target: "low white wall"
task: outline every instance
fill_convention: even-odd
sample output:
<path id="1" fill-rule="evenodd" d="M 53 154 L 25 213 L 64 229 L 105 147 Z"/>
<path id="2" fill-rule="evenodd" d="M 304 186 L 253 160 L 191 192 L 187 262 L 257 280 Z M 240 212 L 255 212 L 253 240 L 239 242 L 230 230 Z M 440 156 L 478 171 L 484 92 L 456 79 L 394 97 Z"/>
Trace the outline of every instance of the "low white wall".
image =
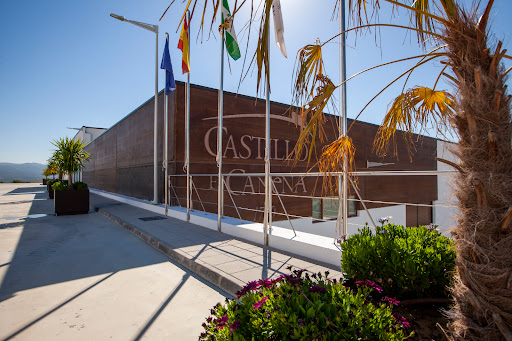
<path id="1" fill-rule="evenodd" d="M 269 246 L 276 249 L 288 252 L 314 260 L 339 267 L 341 259 L 341 251 L 334 243 L 333 238 L 298 231 L 296 235 L 289 229 L 274 226 L 269 234 Z M 254 223 L 227 217 L 222 219 L 222 232 L 257 244 L 263 245 L 263 225 L 259 223 Z M 165 209 L 163 205 L 154 205 L 147 201 L 142 200 L 90 188 L 91 193 L 97 194 L 108 198 L 163 215 L 165 214 Z M 205 227 L 213 230 L 217 230 L 217 215 L 211 213 L 196 211 L 192 211 L 190 217 L 190 223 Z M 186 209 L 179 207 L 168 207 L 168 216 L 182 220 L 186 220 Z"/>
<path id="2" fill-rule="evenodd" d="M 454 194 L 453 188 L 454 184 L 454 175 L 437 175 L 438 196 L 438 200 L 434 201 L 434 205 L 451 206 L 457 206 L 457 199 Z M 443 207 L 435 206 L 433 209 L 434 224 L 439 225 L 439 230 L 444 234 L 448 236 L 451 234 L 447 231 L 456 226 L 456 217 L 458 213 L 458 209 L 455 207 Z M 448 150 L 455 145 L 453 143 L 437 140 L 437 157 L 457 163 L 458 161 L 457 157 Z M 442 170 L 453 171 L 454 169 L 450 166 L 441 162 L 437 162 L 437 170 L 441 171 Z"/>
<path id="3" fill-rule="evenodd" d="M 295 230 L 321 236 L 333 238 L 337 238 L 336 226 L 337 220 L 334 220 L 326 222 L 313 222 L 313 220 L 309 218 L 303 218 L 299 219 L 294 219 L 291 221 Z M 380 225 L 377 219 L 388 216 L 394 217 L 389 221 L 392 223 L 401 225 L 405 225 L 406 221 L 406 205 L 397 205 L 379 208 L 368 209 L 376 225 Z M 364 227 L 366 223 L 372 228 L 372 224 L 365 210 L 358 210 L 358 216 L 348 218 L 348 234 L 349 236 L 357 233 L 360 228 Z M 273 226 L 291 229 L 290 224 L 286 219 L 285 221 L 273 222 Z"/>

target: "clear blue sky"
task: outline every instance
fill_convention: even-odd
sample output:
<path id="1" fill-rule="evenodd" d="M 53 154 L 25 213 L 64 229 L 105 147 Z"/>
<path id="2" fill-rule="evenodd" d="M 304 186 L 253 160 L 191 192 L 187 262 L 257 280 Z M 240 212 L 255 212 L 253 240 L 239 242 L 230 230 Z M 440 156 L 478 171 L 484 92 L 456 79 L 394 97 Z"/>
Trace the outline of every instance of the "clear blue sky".
<path id="1" fill-rule="evenodd" d="M 177 25 L 183 9 L 182 1 L 176 1 L 162 21 L 157 21 L 171 0 L 136 1 L 132 0 L 109 0 L 71 1 L 57 0 L 41 1 L 0 1 L 0 162 L 34 162 L 45 163 L 52 153 L 51 141 L 64 136 L 73 136 L 77 132 L 66 127 L 110 127 L 154 94 L 154 76 L 155 42 L 153 33 L 109 17 L 110 13 L 120 14 L 129 19 L 160 25 L 159 60 L 164 44 L 164 32 L 169 32 L 172 59 L 177 80 L 186 80 L 181 73 L 181 53 L 176 47 L 178 40 Z M 284 20 L 288 59 L 283 58 L 271 37 L 271 100 L 290 104 L 292 75 L 296 51 L 305 44 L 314 42 L 317 37 L 325 41 L 338 31 L 338 22 L 330 20 L 335 1 L 281 0 Z M 416 47 L 416 38 L 398 30 L 385 30 L 379 39 L 372 36 L 358 37 L 356 43 L 353 35 L 349 36 L 347 54 L 348 76 L 368 67 L 405 56 L 420 54 Z M 218 86 L 219 70 L 219 37 L 209 38 L 206 29 L 203 43 L 196 42 L 199 15 L 192 21 L 191 82 L 214 88 Z M 405 64 L 371 72 L 348 83 L 348 117 L 354 117 L 369 99 L 387 84 L 393 74 L 407 68 Z M 509 17 L 512 12 L 511 0 L 496 0 L 491 19 L 496 38 L 504 40 L 504 46 L 510 48 L 512 28 Z M 368 122 L 380 123 L 388 105 L 401 89 L 399 84 L 368 109 L 361 119 Z M 328 46 L 324 51 L 328 72 L 338 83 L 338 41 Z M 232 74 L 226 66 L 225 90 L 236 92 L 242 64 L 242 59 L 230 63 Z M 438 66 L 433 66 L 416 73 L 410 84 L 421 83 L 432 86 Z M 240 88 L 240 93 L 256 96 L 256 79 L 254 70 Z M 235 24 L 243 55 L 248 34 L 242 30 L 245 13 L 240 13 Z M 257 23 L 252 32 L 251 54 L 254 49 L 258 27 Z M 406 20 L 405 13 L 401 12 L 393 21 Z M 160 72 L 160 89 L 164 83 L 164 74 Z M 387 18 L 389 13 L 381 12 L 381 18 Z"/>

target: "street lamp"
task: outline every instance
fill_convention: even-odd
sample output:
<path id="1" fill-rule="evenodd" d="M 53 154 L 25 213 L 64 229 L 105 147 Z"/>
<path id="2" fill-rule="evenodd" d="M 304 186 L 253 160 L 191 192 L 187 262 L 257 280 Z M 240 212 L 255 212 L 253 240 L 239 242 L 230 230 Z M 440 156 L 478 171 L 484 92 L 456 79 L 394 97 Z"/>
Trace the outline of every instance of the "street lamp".
<path id="1" fill-rule="evenodd" d="M 157 144 L 158 142 L 157 135 L 158 101 L 158 35 L 159 29 L 158 25 L 154 25 L 131 20 L 129 20 L 122 16 L 111 13 L 110 16 L 121 21 L 127 22 L 137 26 L 155 33 L 156 37 L 156 43 L 155 66 L 155 88 L 154 121 L 154 195 L 153 204 L 158 204 L 158 172 L 157 149 Z"/>

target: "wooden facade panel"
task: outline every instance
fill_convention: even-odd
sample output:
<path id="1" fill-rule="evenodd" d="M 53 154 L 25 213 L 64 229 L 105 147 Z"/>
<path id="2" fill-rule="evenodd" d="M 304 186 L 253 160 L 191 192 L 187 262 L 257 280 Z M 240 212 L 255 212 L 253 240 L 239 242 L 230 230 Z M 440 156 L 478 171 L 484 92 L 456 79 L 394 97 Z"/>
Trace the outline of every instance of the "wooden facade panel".
<path id="1" fill-rule="evenodd" d="M 144 199 L 152 198 L 153 188 L 153 100 L 149 100 L 107 132 L 86 147 L 94 153 L 94 167 L 86 167 L 84 175 L 94 187 L 102 189 L 115 188 L 118 193 Z M 265 101 L 224 92 L 223 173 L 264 173 Z M 207 177 L 193 178 L 198 194 L 193 190 L 194 207 L 217 213 L 217 167 L 216 163 L 217 115 L 218 96 L 216 90 L 197 86 L 191 86 L 191 114 L 190 173 L 195 174 L 213 174 Z M 380 157 L 373 152 L 373 140 L 378 129 L 376 125 L 356 122 L 350 132 L 356 148 L 356 170 L 436 170 L 436 140 L 425 137 L 421 146 L 416 152 L 411 162 L 406 149 L 401 140 L 398 150 L 398 160 L 390 156 Z M 387 201 L 424 203 L 434 201 L 437 195 L 436 177 L 395 177 L 362 177 L 358 179 L 359 189 L 364 199 Z M 314 165 L 303 161 L 292 167 L 293 151 L 301 128 L 294 108 L 283 104 L 271 103 L 271 173 L 306 172 Z M 183 174 L 185 143 L 185 85 L 177 81 L 177 88 L 169 101 L 169 146 L 170 174 Z M 283 200 L 289 213 L 304 216 L 310 216 L 312 207 L 311 198 L 292 198 L 285 195 L 304 196 L 328 196 L 332 193 L 322 193 L 322 178 L 275 178 L 279 192 L 284 194 Z M 263 206 L 263 196 L 243 193 L 248 191 L 263 192 L 262 178 L 237 178 L 233 177 L 227 178 L 237 207 L 256 209 Z M 160 198 L 163 199 L 163 172 L 160 167 L 163 157 L 163 111 L 164 97 L 162 92 L 159 97 L 158 147 Z M 335 116 L 326 115 L 325 131 L 326 141 L 333 141 L 337 135 L 338 120 Z M 184 206 L 185 177 L 173 178 L 175 189 Z M 229 216 L 238 216 L 227 190 L 225 196 L 225 213 Z M 241 211 L 244 219 L 257 220 L 259 214 L 250 210 Z M 393 163 L 389 165 L 367 169 L 367 162 Z M 277 197 L 273 197 L 273 205 L 277 213 L 284 211 Z M 323 145 L 318 138 L 315 150 L 321 152 Z M 368 207 L 380 207 L 382 204 L 369 204 Z M 115 145 L 115 154 L 107 151 Z M 273 218 L 279 220 L 286 218 L 277 216 Z M 317 160 L 314 153 L 312 160 Z"/>

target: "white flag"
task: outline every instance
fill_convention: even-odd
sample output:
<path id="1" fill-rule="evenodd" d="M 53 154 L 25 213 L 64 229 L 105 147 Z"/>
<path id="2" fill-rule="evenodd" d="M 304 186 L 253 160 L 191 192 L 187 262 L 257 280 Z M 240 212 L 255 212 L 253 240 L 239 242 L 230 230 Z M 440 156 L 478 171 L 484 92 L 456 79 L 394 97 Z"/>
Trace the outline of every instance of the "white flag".
<path id="1" fill-rule="evenodd" d="M 284 27 L 282 15 L 281 8 L 280 0 L 273 0 L 272 6 L 274 23 L 275 34 L 276 44 L 280 49 L 284 57 L 287 58 L 287 54 L 284 39 Z"/>

